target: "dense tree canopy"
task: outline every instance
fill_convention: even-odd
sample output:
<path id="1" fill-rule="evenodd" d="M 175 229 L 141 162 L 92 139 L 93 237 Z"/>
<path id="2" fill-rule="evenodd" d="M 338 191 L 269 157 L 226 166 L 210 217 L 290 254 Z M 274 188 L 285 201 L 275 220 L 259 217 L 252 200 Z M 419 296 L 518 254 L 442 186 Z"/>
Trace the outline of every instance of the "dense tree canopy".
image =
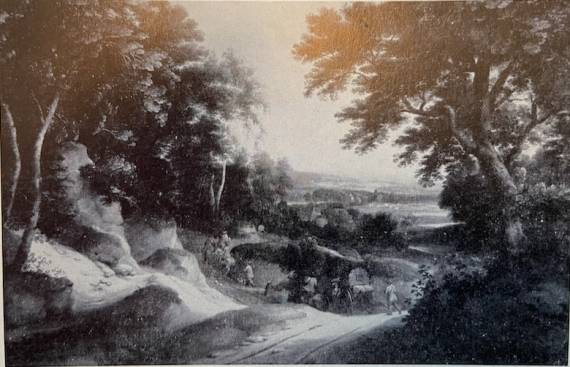
<path id="1" fill-rule="evenodd" d="M 287 161 L 283 160 L 276 162 L 266 153 L 259 153 L 254 156 L 252 160 L 252 170 L 250 178 L 252 192 L 254 200 L 252 204 L 252 210 L 255 212 L 262 223 L 268 224 L 272 216 L 281 215 L 278 204 L 285 201 L 287 192 L 293 186 L 290 174 L 292 170 Z"/>
<path id="2" fill-rule="evenodd" d="M 350 86 L 359 98 L 337 115 L 341 121 L 350 121 L 353 127 L 343 140 L 345 145 L 364 153 L 385 141 L 389 131 L 403 125 L 408 126 L 396 142 L 405 148 L 397 159 L 404 165 L 420 159 L 419 177 L 426 184 L 442 177 L 442 168 L 471 156 L 476 159 L 482 174 L 488 178 L 492 189 L 500 194 L 507 219 L 506 234 L 511 245 L 516 248 L 524 238 L 520 225 L 511 209 L 517 189 L 512 176 L 512 162 L 517 158 L 531 134 L 540 126 L 567 119 L 570 106 L 569 59 L 569 10 L 564 2 L 556 1 L 506 1 L 464 2 L 392 3 L 372 4 L 356 3 L 337 11 L 325 9 L 307 18 L 309 31 L 294 48 L 294 53 L 300 61 L 312 63 L 312 69 L 307 75 L 307 94 L 317 93 L 333 97 Z"/>
<path id="3" fill-rule="evenodd" d="M 258 123 L 258 115 L 264 106 L 252 72 L 230 53 L 217 57 L 208 53 L 202 43 L 202 34 L 183 8 L 164 2 L 97 1 L 83 2 L 62 1 L 48 2 L 7 1 L 2 7 L 0 14 L 0 48 L 2 124 L 3 143 L 3 210 L 6 217 L 18 217 L 14 224 L 21 224 L 26 229 L 16 267 L 24 262 L 37 224 L 57 231 L 57 218 L 69 221 L 73 213 L 54 213 L 66 205 L 47 205 L 61 200 L 63 182 L 57 179 L 59 150 L 63 142 L 74 141 L 85 144 L 94 164 L 83 172 L 96 190 L 110 201 L 121 202 L 124 215 L 141 214 L 184 221 L 189 217 L 219 220 L 225 188 L 242 193 L 247 184 L 247 158 L 240 157 L 241 150 L 231 131 L 237 126 L 250 127 Z M 214 212 L 211 218 L 204 214 L 210 209 Z"/>
<path id="4" fill-rule="evenodd" d="M 98 92 L 108 86 L 107 81 L 118 76 L 132 76 L 146 67 L 147 58 L 141 42 L 145 35 L 140 33 L 134 5 L 120 0 L 109 4 L 97 1 L 91 2 L 30 2 L 8 1 L 3 3 L 0 28 L 0 67 L 3 73 L 0 86 L 1 91 L 2 121 L 5 125 L 14 163 L 9 189 L 2 191 L 8 193 L 5 215 L 10 218 L 16 192 L 24 190 L 22 197 L 28 200 L 18 200 L 25 208 L 23 218 L 25 229 L 13 267 L 17 270 L 24 264 L 39 217 L 41 204 L 42 154 L 45 137 L 55 120 L 69 126 L 74 116 L 72 111 L 82 105 L 77 98 L 96 99 Z M 18 185 L 21 180 L 30 185 Z M 20 174 L 27 179 L 20 180 Z"/>

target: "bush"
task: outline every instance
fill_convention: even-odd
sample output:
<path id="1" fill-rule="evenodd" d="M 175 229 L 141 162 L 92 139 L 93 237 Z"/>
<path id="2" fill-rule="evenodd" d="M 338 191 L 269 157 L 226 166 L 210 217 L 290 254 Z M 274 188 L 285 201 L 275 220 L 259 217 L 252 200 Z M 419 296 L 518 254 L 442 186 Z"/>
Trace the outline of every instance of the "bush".
<path id="1" fill-rule="evenodd" d="M 503 200 L 497 191 L 491 188 L 486 180 L 478 174 L 468 174 L 462 170 L 457 170 L 448 175 L 440 195 L 439 207 L 450 210 L 452 218 L 456 221 L 465 223 L 467 241 L 461 244 L 462 249 L 476 251 L 486 248 L 496 248 L 500 246 L 505 226 L 503 214 L 499 204 Z"/>
<path id="2" fill-rule="evenodd" d="M 355 230 L 356 226 L 354 222 L 353 217 L 344 207 L 337 207 L 329 206 L 328 208 L 324 209 L 322 213 L 327 220 L 328 224 L 332 227 L 338 228 L 339 230 L 351 232 Z"/>
<path id="3" fill-rule="evenodd" d="M 396 232 L 399 222 L 388 213 L 378 213 L 374 215 L 368 214 L 362 215 L 356 232 L 356 235 L 359 240 L 360 246 L 387 247 L 393 247 L 397 249 L 404 249 L 407 245 L 407 243 L 401 234 Z"/>
<path id="4" fill-rule="evenodd" d="M 567 364 L 568 334 L 568 290 L 567 271 L 552 273 L 551 268 L 561 266 L 558 259 L 551 258 L 549 262 L 538 263 L 525 258 L 515 259 L 499 258 L 486 268 L 486 272 L 469 272 L 460 266 L 445 275 L 440 287 L 431 279 L 425 277 L 421 292 L 426 295 L 411 309 L 405 326 L 387 334 L 382 342 L 382 356 L 377 357 L 385 363 L 442 363 L 483 364 Z"/>
<path id="5" fill-rule="evenodd" d="M 398 223 L 389 213 L 379 213 L 375 215 L 366 214 L 362 217 L 359 229 L 360 236 L 369 241 L 375 241 L 381 239 L 388 239 L 397 228 Z"/>
<path id="6" fill-rule="evenodd" d="M 534 257 L 539 256 L 567 256 L 570 245 L 570 228 L 567 223 L 570 223 L 570 190 L 564 186 L 554 186 L 546 187 L 543 183 L 529 187 L 519 198 L 517 205 L 517 211 L 521 214 L 524 225 L 525 233 L 529 242 L 529 246 L 534 253 Z"/>

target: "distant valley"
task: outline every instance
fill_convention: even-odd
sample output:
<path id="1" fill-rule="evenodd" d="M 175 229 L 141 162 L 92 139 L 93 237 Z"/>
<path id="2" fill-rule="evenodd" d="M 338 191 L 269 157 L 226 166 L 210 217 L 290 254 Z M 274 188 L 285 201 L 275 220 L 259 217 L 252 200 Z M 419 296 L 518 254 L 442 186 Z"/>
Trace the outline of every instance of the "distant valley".
<path id="1" fill-rule="evenodd" d="M 400 218 L 414 218 L 416 225 L 428 227 L 437 227 L 450 224 L 449 214 L 447 210 L 439 208 L 438 203 L 440 187 L 424 188 L 418 186 L 387 181 L 370 179 L 362 179 L 326 174 L 307 172 L 292 172 L 291 176 L 295 187 L 288 193 L 287 202 L 295 206 L 308 206 L 326 207 L 333 205 L 356 209 L 362 213 L 371 214 L 379 212 L 386 212 Z"/>

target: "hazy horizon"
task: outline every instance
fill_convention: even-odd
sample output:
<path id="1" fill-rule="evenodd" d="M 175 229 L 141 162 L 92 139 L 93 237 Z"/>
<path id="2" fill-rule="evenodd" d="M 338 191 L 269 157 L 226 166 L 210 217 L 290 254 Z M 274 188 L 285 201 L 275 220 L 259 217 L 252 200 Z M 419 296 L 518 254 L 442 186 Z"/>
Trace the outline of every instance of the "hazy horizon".
<path id="1" fill-rule="evenodd" d="M 401 149 L 387 142 L 366 155 L 359 155 L 353 151 L 344 149 L 339 142 L 349 128 L 350 124 L 339 124 L 334 115 L 352 100 L 351 93 L 346 93 L 334 101 L 324 100 L 316 96 L 305 98 L 304 93 L 304 76 L 309 69 L 309 65 L 304 65 L 294 59 L 291 51 L 294 44 L 300 41 L 306 29 L 306 16 L 324 7 L 342 7 L 344 3 L 336 2 L 320 2 L 314 3 L 286 2 L 175 2 L 183 5 L 204 35 L 204 45 L 219 56 L 229 49 L 249 67 L 253 69 L 256 80 L 262 85 L 262 91 L 269 109 L 261 118 L 264 131 L 261 147 L 274 158 L 286 158 L 296 171 L 329 174 L 362 179 L 375 179 L 419 186 L 414 175 L 416 167 L 398 167 L 392 157 Z"/>

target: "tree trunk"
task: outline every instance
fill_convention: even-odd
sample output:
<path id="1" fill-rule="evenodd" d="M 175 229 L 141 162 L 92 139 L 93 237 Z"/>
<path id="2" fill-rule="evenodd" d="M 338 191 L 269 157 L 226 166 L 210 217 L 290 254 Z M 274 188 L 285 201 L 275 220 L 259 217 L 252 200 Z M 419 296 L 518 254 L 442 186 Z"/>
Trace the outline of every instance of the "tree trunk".
<path id="1" fill-rule="evenodd" d="M 213 173 L 211 176 L 209 190 L 210 206 L 211 210 L 212 218 L 215 218 L 216 216 L 215 196 L 214 187 L 215 176 Z"/>
<path id="2" fill-rule="evenodd" d="M 7 130 L 9 135 L 9 141 L 14 159 L 14 166 L 9 186 L 7 192 L 8 192 L 7 199 L 8 201 L 5 208 L 4 223 L 9 223 L 12 214 L 12 210 L 21 170 L 21 161 L 17 139 L 17 134 L 13 117 L 8 105 L 2 102 L 1 106 L 3 111 L 3 116 L 2 121 L 6 123 Z"/>
<path id="3" fill-rule="evenodd" d="M 41 116 L 41 120 L 42 124 L 39 132 L 34 144 L 31 165 L 31 182 L 32 188 L 31 192 L 33 203 L 28 221 L 15 257 L 10 267 L 13 271 L 17 272 L 21 271 L 28 258 L 34 233 L 39 219 L 41 199 L 41 155 L 45 136 L 51 124 L 59 102 L 59 94 L 56 94 L 49 108 L 47 116 Z"/>
<path id="4" fill-rule="evenodd" d="M 215 206 L 216 216 L 219 217 L 220 213 L 220 209 L 221 197 L 225 186 L 226 176 L 226 168 L 227 164 L 225 159 L 222 164 L 222 173 L 220 185 L 218 189 L 215 202 Z"/>
<path id="5" fill-rule="evenodd" d="M 526 243 L 526 237 L 524 233 L 521 220 L 516 210 L 516 202 L 517 188 L 511 174 L 493 146 L 488 141 L 480 144 L 475 153 L 479 161 L 483 173 L 487 175 L 492 185 L 492 189 L 498 190 L 504 200 L 500 204 L 503 208 L 505 224 L 505 237 L 509 248 L 507 249 L 512 253 L 518 253 L 525 249 Z"/>

